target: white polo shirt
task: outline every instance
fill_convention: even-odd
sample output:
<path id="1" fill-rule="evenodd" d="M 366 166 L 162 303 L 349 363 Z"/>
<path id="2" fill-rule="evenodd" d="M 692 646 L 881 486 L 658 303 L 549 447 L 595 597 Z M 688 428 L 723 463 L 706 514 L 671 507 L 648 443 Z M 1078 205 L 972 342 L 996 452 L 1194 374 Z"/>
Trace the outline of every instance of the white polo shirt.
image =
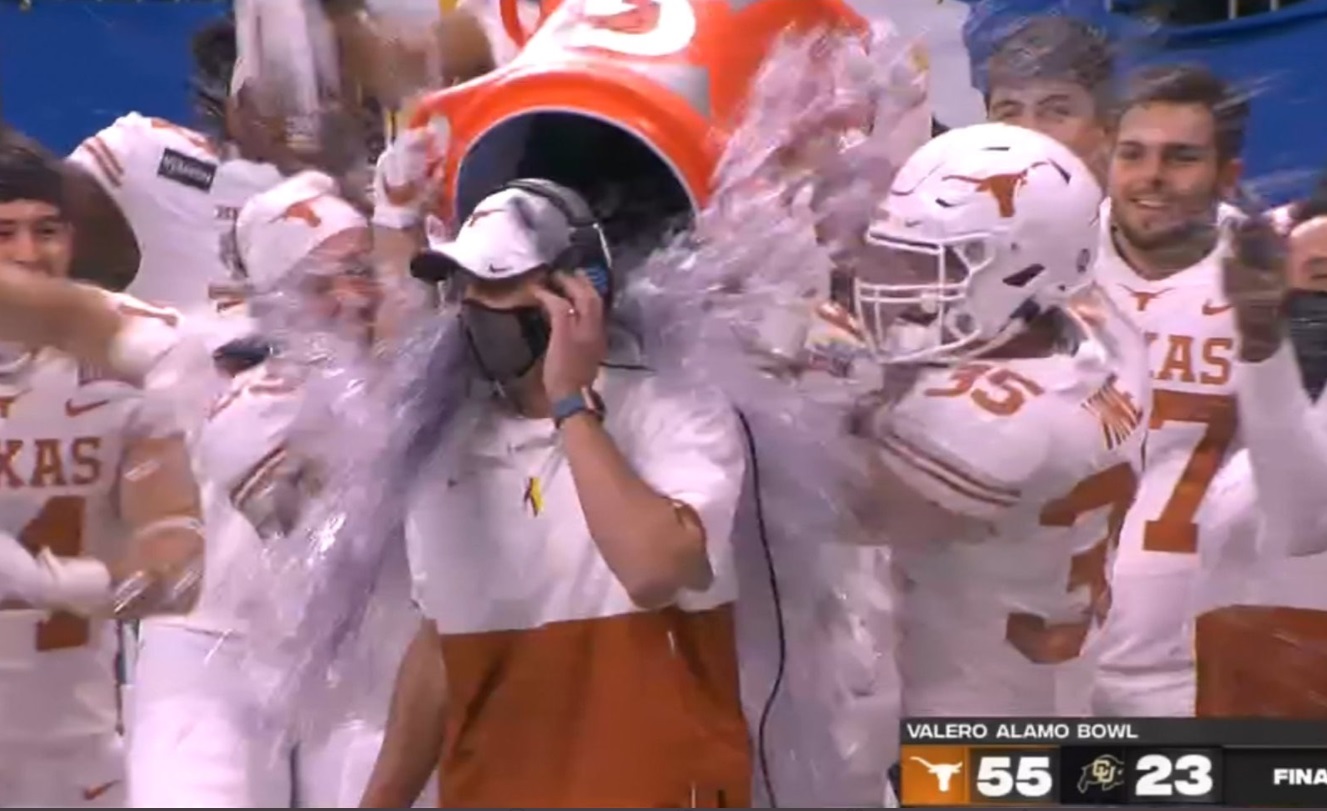
<path id="1" fill-rule="evenodd" d="M 551 622 L 609 616 L 640 611 L 603 560 L 584 520 L 569 464 L 552 420 L 518 418 L 494 404 L 490 416 L 480 421 L 464 450 L 434 464 L 415 488 L 407 522 L 407 539 L 416 600 L 444 634 L 534 628 Z M 736 599 L 730 534 L 745 474 L 746 456 L 734 410 L 720 397 L 670 391 L 647 371 L 605 370 L 597 387 L 606 405 L 605 428 L 640 477 L 660 494 L 692 506 L 704 524 L 714 580 L 709 590 L 679 594 L 678 605 L 685 610 L 705 610 Z"/>

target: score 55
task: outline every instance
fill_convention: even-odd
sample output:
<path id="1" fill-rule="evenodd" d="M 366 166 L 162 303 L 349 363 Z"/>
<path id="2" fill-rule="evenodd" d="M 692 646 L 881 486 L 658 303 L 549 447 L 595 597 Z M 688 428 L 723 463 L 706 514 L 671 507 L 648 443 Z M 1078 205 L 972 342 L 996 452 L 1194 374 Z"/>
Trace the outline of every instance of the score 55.
<path id="1" fill-rule="evenodd" d="M 1057 752 L 1052 749 L 974 749 L 971 755 L 974 771 L 972 799 L 1005 802 L 1023 802 L 1053 804 L 1056 800 L 1056 785 L 1058 773 Z"/>

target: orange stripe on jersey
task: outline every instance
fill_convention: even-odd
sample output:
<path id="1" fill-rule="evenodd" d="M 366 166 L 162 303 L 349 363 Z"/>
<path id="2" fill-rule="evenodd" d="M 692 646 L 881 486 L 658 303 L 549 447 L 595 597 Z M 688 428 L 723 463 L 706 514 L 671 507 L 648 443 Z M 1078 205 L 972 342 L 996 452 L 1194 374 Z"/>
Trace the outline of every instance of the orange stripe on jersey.
<path id="1" fill-rule="evenodd" d="M 104 177 L 112 185 L 118 187 L 122 185 L 123 171 L 118 161 L 110 150 L 98 136 L 94 136 L 85 140 L 81 145 L 91 156 Z"/>
<path id="2" fill-rule="evenodd" d="M 269 482 L 273 474 L 287 458 L 286 447 L 282 445 L 272 450 L 257 463 L 244 478 L 239 481 L 231 490 L 231 501 L 238 509 L 262 486 Z"/>
<path id="3" fill-rule="evenodd" d="M 124 173 L 124 168 L 112 149 L 100 135 L 93 135 L 90 140 L 94 142 L 104 153 L 116 173 L 122 176 Z"/>
<path id="4" fill-rule="evenodd" d="M 894 433 L 878 437 L 878 443 L 894 457 L 928 478 L 969 499 L 1001 507 L 1008 507 L 1017 503 L 1022 494 L 1018 490 L 981 481 L 969 474 L 907 442 Z"/>

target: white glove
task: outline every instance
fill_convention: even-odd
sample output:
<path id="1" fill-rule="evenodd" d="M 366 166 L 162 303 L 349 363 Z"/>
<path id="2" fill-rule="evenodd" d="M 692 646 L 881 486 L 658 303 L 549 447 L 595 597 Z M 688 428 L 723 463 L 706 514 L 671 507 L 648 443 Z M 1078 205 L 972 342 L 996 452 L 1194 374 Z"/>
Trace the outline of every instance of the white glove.
<path id="1" fill-rule="evenodd" d="M 0 532 L 0 599 L 17 599 L 35 605 L 43 604 L 46 584 L 41 568 L 34 556 L 8 533 Z"/>
<path id="2" fill-rule="evenodd" d="M 107 567 L 99 561 L 88 558 L 60 558 L 43 548 L 35 558 L 8 533 L 0 532 L 0 591 L 38 607 L 70 610 L 79 613 L 88 614 L 110 606 L 113 601 L 111 577 Z"/>
<path id="3" fill-rule="evenodd" d="M 427 210 L 431 196 L 431 186 L 429 174 L 429 158 L 445 147 L 434 128 L 411 128 L 403 131 L 379 156 L 374 172 L 373 191 L 374 208 L 371 222 L 375 225 L 396 229 L 412 228 L 420 222 Z"/>

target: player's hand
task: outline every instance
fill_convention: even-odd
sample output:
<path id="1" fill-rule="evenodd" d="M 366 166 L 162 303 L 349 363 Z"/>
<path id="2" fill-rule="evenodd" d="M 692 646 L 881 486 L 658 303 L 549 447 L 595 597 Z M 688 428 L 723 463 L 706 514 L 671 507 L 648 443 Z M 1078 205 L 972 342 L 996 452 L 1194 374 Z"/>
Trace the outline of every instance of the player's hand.
<path id="1" fill-rule="evenodd" d="M 0 599 L 18 599 L 33 605 L 40 606 L 45 604 L 49 595 L 49 578 L 34 556 L 8 533 L 0 532 Z"/>
<path id="2" fill-rule="evenodd" d="M 430 174 L 430 160 L 446 146 L 431 128 L 418 127 L 404 130 L 380 155 L 376 165 L 373 186 L 374 205 L 372 223 L 386 228 L 405 229 L 413 227 L 421 221 L 431 202 L 433 189 Z"/>
<path id="3" fill-rule="evenodd" d="M 1227 299 L 1234 309 L 1234 316 L 1240 339 L 1240 359 L 1247 362 L 1260 362 L 1274 354 L 1286 338 L 1284 307 L 1288 291 L 1287 264 L 1287 241 L 1266 217 L 1251 217 L 1233 226 L 1231 249 L 1224 261 L 1223 278 Z"/>
<path id="4" fill-rule="evenodd" d="M 607 353 L 607 338 L 604 321 L 604 303 L 586 274 L 578 271 L 574 274 L 558 274 L 565 297 L 543 288 L 536 288 L 536 294 L 551 326 L 549 345 L 544 361 L 543 379 L 548 396 L 554 401 L 573 395 L 594 384 L 599 368 Z"/>

